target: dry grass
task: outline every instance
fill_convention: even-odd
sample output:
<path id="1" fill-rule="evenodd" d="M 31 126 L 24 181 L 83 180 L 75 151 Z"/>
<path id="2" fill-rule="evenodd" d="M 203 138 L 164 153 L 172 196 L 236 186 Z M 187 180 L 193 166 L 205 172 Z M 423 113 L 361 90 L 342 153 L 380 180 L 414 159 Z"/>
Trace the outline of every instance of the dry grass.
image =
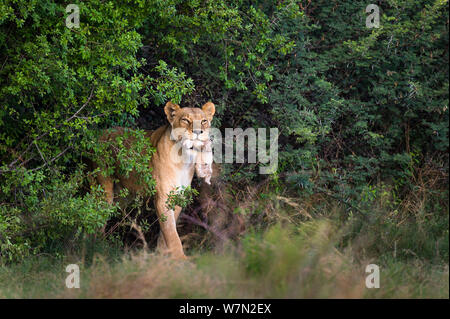
<path id="1" fill-rule="evenodd" d="M 202 192 L 196 205 L 186 212 L 192 220 L 182 219 L 183 243 L 192 257 L 187 261 L 175 261 L 163 256 L 147 252 L 121 253 L 121 258 L 112 261 L 106 254 L 98 254 L 89 262 L 75 255 L 56 260 L 42 256 L 15 266 L 0 266 L 0 298 L 449 298 L 449 267 L 442 254 L 448 253 L 448 246 L 442 245 L 446 238 L 441 232 L 442 227 L 449 224 L 444 212 L 439 212 L 435 219 L 411 218 L 425 210 L 429 195 L 427 188 L 441 184 L 441 180 L 429 178 L 439 174 L 418 171 L 418 182 L 423 181 L 423 188 L 400 205 L 404 211 L 394 216 L 388 204 L 393 200 L 383 195 L 374 203 L 371 221 L 360 222 L 359 226 L 334 218 L 342 213 L 342 207 L 335 205 L 323 194 L 315 194 L 308 199 L 300 201 L 285 194 L 270 195 L 270 186 L 264 183 L 232 195 L 220 183 Z M 81 289 L 65 289 L 65 265 L 76 262 L 81 267 Z M 368 289 L 365 285 L 367 264 L 380 265 L 380 289 Z M 253 225 L 264 225 L 264 231 L 253 229 Z M 201 232 L 192 226 L 202 226 L 205 232 Z"/>
<path id="2" fill-rule="evenodd" d="M 381 276 L 379 289 L 369 289 L 365 288 L 365 265 L 378 261 L 370 260 L 362 262 L 355 262 L 351 249 L 340 251 L 336 249 L 335 243 L 342 233 L 328 220 L 305 222 L 299 228 L 277 225 L 268 230 L 263 236 L 257 234 L 246 236 L 242 241 L 242 245 L 225 248 L 222 253 L 207 253 L 192 256 L 189 261 L 175 261 L 163 256 L 145 252 L 125 255 L 118 261 L 113 262 L 98 254 L 89 266 L 81 263 L 81 289 L 65 289 L 65 263 L 48 264 L 51 268 L 34 269 L 34 266 L 24 269 L 0 267 L 0 296 L 7 298 L 207 298 L 448 298 L 448 266 L 440 267 L 430 266 L 418 260 L 406 263 L 392 259 L 380 265 Z M 77 262 L 73 258 L 66 263 Z"/>

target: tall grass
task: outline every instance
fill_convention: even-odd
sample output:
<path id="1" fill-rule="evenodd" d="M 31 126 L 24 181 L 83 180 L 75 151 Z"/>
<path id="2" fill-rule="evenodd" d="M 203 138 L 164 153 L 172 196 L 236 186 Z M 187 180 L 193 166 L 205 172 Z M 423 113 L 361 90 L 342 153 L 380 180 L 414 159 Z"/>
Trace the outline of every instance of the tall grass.
<path id="1" fill-rule="evenodd" d="M 107 242 L 91 238 L 78 247 L 71 247 L 70 251 L 35 256 L 14 264 L 0 264 L 0 298 L 449 298 L 449 221 L 447 184 L 433 177 L 438 174 L 418 175 L 419 186 L 400 196 L 395 186 L 383 184 L 367 187 L 361 194 L 359 208 L 321 193 L 300 197 L 291 195 L 286 191 L 273 191 L 270 183 L 262 183 L 256 186 L 230 190 L 220 181 L 201 193 L 198 199 L 180 216 L 179 231 L 190 260 L 181 262 L 153 253 L 153 249 L 147 250 L 130 250 L 111 238 Z M 69 289 L 65 287 L 65 266 L 74 263 L 79 264 L 81 271 L 81 289 Z M 365 284 L 368 275 L 365 270 L 368 264 L 377 264 L 380 270 L 380 288 L 368 289 Z M 155 241 L 147 238 L 151 247 Z"/>
<path id="2" fill-rule="evenodd" d="M 374 260 L 356 261 L 351 249 L 337 250 L 336 244 L 345 232 L 327 218 L 303 223 L 298 227 L 276 224 L 263 234 L 255 232 L 244 237 L 240 246 L 232 245 L 225 247 L 221 253 L 207 253 L 195 254 L 187 261 L 175 261 L 163 256 L 144 252 L 123 254 L 121 258 L 113 260 L 104 254 L 96 254 L 91 261 L 76 260 L 76 256 L 56 261 L 48 257 L 35 258 L 17 265 L 0 267 L 0 297 L 5 298 L 217 298 L 448 298 L 449 280 L 448 266 L 438 266 L 426 263 L 418 259 L 407 261 L 397 260 L 393 257 L 380 262 Z M 79 263 L 81 270 L 81 289 L 69 289 L 65 287 L 65 266 L 69 263 Z M 366 275 L 365 268 L 368 263 L 378 263 L 380 267 L 380 289 L 368 289 L 365 285 Z"/>

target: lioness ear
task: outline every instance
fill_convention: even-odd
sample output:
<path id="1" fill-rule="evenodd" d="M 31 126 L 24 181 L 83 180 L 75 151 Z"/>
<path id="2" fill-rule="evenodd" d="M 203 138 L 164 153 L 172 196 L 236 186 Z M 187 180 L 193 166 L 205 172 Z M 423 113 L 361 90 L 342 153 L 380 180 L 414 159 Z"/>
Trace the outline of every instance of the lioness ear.
<path id="1" fill-rule="evenodd" d="M 209 121 L 211 121 L 215 112 L 215 107 L 213 103 L 211 102 L 206 102 L 202 107 L 202 109 L 206 115 Z"/>
<path id="2" fill-rule="evenodd" d="M 170 123 L 172 124 L 173 121 L 176 113 L 180 108 L 180 106 L 169 101 L 169 102 L 166 103 L 164 110 L 166 115 L 169 122 Z"/>

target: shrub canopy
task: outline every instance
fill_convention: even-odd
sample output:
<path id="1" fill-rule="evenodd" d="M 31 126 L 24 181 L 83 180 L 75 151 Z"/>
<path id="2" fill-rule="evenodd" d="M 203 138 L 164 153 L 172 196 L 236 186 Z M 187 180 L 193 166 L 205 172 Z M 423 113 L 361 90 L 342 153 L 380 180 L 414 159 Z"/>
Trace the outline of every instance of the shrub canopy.
<path id="1" fill-rule="evenodd" d="M 376 2 L 381 9 L 380 28 L 366 28 L 365 4 L 353 1 L 222 1 L 136 0 L 79 2 L 80 27 L 69 29 L 66 25 L 66 2 L 51 0 L 5 0 L 0 5 L 0 258 L 12 259 L 48 248 L 61 239 L 71 239 L 93 232 L 114 214 L 115 209 L 98 200 L 101 190 L 83 191 L 83 158 L 93 153 L 102 156 L 103 148 L 95 142 L 100 129 L 115 126 L 154 128 L 165 121 L 161 106 L 169 100 L 193 107 L 211 100 L 217 105 L 216 127 L 279 127 L 280 160 L 277 173 L 269 178 L 280 181 L 300 194 L 324 188 L 348 200 L 360 202 L 368 184 L 389 181 L 401 190 L 413 187 L 414 168 L 430 164 L 448 175 L 448 0 L 393 0 Z M 134 156 L 124 156 L 124 169 L 138 168 L 147 175 L 146 182 L 151 184 L 151 173 L 144 168 L 149 155 L 136 152 Z M 248 165 L 243 169 L 227 165 L 228 177 L 247 180 L 260 179 L 256 165 Z"/>

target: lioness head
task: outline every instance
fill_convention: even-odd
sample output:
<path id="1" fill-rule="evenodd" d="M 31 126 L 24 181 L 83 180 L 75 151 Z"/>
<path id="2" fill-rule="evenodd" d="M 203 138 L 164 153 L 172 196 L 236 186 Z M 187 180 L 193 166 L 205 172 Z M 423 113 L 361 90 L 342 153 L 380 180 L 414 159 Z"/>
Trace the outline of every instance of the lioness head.
<path id="1" fill-rule="evenodd" d="M 199 150 L 205 141 L 209 139 L 211 123 L 215 112 L 215 107 L 213 103 L 208 102 L 201 107 L 203 108 L 190 108 L 186 107 L 182 108 L 178 105 L 171 102 L 168 102 L 165 106 L 164 110 L 172 129 L 171 134 L 172 139 L 178 141 L 182 141 L 183 148 Z"/>

